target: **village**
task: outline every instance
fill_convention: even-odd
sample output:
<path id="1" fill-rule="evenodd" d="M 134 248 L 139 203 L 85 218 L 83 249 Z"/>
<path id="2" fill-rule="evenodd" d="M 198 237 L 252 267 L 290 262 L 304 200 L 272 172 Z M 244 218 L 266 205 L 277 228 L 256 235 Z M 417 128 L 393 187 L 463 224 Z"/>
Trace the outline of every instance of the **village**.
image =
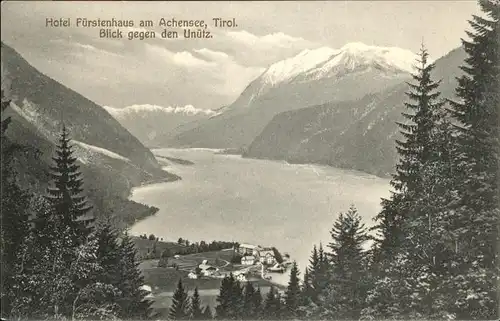
<path id="1" fill-rule="evenodd" d="M 272 277 L 269 273 L 284 273 L 291 264 L 290 257 L 287 253 L 282 257 L 276 248 L 264 247 L 248 244 L 241 244 L 236 248 L 230 249 L 233 253 L 231 260 L 221 267 L 217 267 L 210 264 L 208 259 L 203 260 L 202 263 L 197 266 L 189 272 L 188 277 L 191 279 L 197 279 L 201 277 L 223 278 L 232 273 L 235 278 L 242 283 L 259 277 L 264 280 L 272 281 Z M 173 258 L 180 260 L 181 256 L 177 255 Z"/>
<path id="2" fill-rule="evenodd" d="M 292 263 L 290 255 L 286 253 L 281 254 L 276 248 L 257 245 L 235 243 L 226 248 L 190 253 L 184 253 L 185 245 L 178 244 L 187 241 L 172 243 L 157 239 L 144 237 L 135 239 L 136 243 L 144 256 L 139 267 L 145 279 L 144 290 L 150 293 L 148 297 L 154 300 L 153 306 L 159 311 L 163 310 L 167 311 L 170 306 L 172 297 L 178 281 L 181 280 L 186 289 L 191 292 L 197 287 L 203 303 L 212 306 L 216 306 L 216 299 L 222 279 L 232 274 L 235 279 L 242 283 L 250 282 L 261 290 L 264 295 L 273 286 L 277 292 L 284 293 L 285 287 L 279 279 L 283 279 L 282 275 L 287 272 Z M 148 257 L 155 246 L 160 252 L 170 248 L 170 256 Z"/>

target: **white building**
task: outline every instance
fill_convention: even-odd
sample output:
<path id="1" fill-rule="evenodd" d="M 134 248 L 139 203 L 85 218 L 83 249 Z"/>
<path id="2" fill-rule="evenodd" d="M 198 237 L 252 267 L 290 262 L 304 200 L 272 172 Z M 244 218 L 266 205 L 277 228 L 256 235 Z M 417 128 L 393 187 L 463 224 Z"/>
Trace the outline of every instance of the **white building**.
<path id="1" fill-rule="evenodd" d="M 276 262 L 275 256 L 274 255 L 274 251 L 271 249 L 263 249 L 259 251 L 259 261 L 264 264 L 271 265 L 275 264 Z"/>
<path id="2" fill-rule="evenodd" d="M 201 270 L 201 274 L 204 276 L 212 276 L 218 269 L 210 265 L 201 263 L 203 264 L 198 265 Z"/>
<path id="3" fill-rule="evenodd" d="M 254 265 L 256 261 L 256 259 L 253 255 L 251 256 L 246 256 L 242 257 L 241 262 L 242 265 Z"/>
<path id="4" fill-rule="evenodd" d="M 253 255 L 253 256 L 257 255 L 260 248 L 260 247 L 254 245 L 248 244 L 240 244 L 238 250 L 239 253 L 244 256 L 248 256 Z"/>

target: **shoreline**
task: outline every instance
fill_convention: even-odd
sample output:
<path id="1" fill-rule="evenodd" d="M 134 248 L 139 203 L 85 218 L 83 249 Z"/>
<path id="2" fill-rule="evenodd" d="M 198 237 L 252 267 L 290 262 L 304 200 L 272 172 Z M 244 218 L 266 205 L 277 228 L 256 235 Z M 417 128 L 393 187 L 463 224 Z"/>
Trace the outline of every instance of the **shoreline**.
<path id="1" fill-rule="evenodd" d="M 152 179 L 142 181 L 139 185 L 130 186 L 126 200 L 142 205 L 152 210 L 150 214 L 146 216 L 138 218 L 131 224 L 127 224 L 127 228 L 131 228 L 134 225 L 148 218 L 156 215 L 160 209 L 157 207 L 135 201 L 131 199 L 132 196 L 135 189 L 147 186 L 156 184 L 174 182 L 182 180 L 182 177 L 163 169 L 161 169 L 165 176 L 163 177 L 152 178 Z"/>

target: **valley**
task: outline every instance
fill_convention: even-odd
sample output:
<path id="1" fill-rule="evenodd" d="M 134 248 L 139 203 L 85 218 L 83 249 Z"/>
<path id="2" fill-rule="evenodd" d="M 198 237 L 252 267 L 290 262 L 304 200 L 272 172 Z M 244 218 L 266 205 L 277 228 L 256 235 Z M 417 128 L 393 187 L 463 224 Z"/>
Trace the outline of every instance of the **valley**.
<path id="1" fill-rule="evenodd" d="M 357 170 L 384 177 L 389 177 L 397 160 L 394 139 L 399 139 L 397 122 L 403 120 L 401 114 L 405 107 L 407 84 L 411 79 L 409 72 L 414 68 L 414 54 L 399 48 L 382 48 L 353 43 L 336 50 L 327 47 L 302 52 L 296 56 L 273 64 L 260 76 L 252 82 L 231 105 L 208 118 L 192 120 L 176 127 L 166 133 L 155 136 L 153 146 L 164 147 L 191 148 L 195 147 L 225 149 L 248 158 L 283 160 L 292 163 L 329 165 L 334 167 Z M 456 79 L 461 73 L 459 67 L 464 57 L 464 49 L 458 48 L 436 60 L 435 77 L 441 80 L 439 88 L 445 98 L 453 99 Z"/>
<path id="2" fill-rule="evenodd" d="M 147 185 L 133 189 L 131 200 L 159 208 L 157 214 L 135 224 L 130 231 L 133 235 L 153 234 L 166 240 L 173 242 L 179 238 L 234 241 L 253 244 L 271 244 L 281 251 L 290 253 L 303 270 L 314 244 L 327 243 L 330 238 L 329 231 L 340 212 L 344 212 L 354 202 L 368 227 L 374 223 L 372 219 L 380 207 L 380 198 L 389 196 L 389 180 L 355 171 L 343 170 L 321 165 L 293 165 L 278 161 L 247 159 L 240 156 L 219 154 L 217 150 L 201 149 L 156 149 L 153 154 L 192 161 L 193 165 L 172 164 L 171 172 L 183 178 L 175 182 Z M 282 284 L 287 283 L 288 275 L 273 276 L 273 280 Z"/>

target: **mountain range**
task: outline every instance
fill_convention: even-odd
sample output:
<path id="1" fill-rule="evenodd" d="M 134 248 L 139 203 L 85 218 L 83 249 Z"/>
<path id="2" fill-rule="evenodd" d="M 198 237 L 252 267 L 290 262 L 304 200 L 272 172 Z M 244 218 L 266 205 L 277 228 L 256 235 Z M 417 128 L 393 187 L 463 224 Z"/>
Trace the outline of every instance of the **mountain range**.
<path id="1" fill-rule="evenodd" d="M 320 163 L 343 168 L 354 169 L 382 176 L 390 176 L 397 161 L 395 139 L 401 139 L 396 122 L 405 121 L 400 114 L 405 110 L 404 103 L 407 99 L 408 85 L 404 82 L 374 94 L 368 94 L 360 99 L 342 102 L 333 102 L 278 114 L 273 119 L 245 151 L 244 157 L 278 159 L 298 163 Z M 441 81 L 439 88 L 443 98 L 453 99 L 455 94 L 456 79 L 461 73 L 460 67 L 466 55 L 462 48 L 457 48 L 435 62 L 434 79 Z"/>
<path id="2" fill-rule="evenodd" d="M 144 104 L 142 105 L 133 105 L 122 108 L 115 108 L 108 106 L 104 106 L 105 109 L 146 146 L 153 147 L 157 144 L 156 138 L 170 134 L 178 127 L 194 121 L 205 120 L 218 114 L 218 112 L 210 109 L 200 109 L 196 108 L 191 105 L 187 105 L 182 107 L 165 107 L 156 105 Z"/>
<path id="3" fill-rule="evenodd" d="M 411 69 L 416 57 L 412 52 L 403 49 L 368 46 L 358 43 L 350 43 L 337 50 L 325 47 L 312 50 L 305 50 L 294 57 L 277 62 L 265 70 L 258 78 L 251 82 L 238 98 L 221 114 L 184 131 L 173 137 L 166 137 L 165 145 L 184 147 L 188 146 L 215 148 L 244 148 L 249 146 L 274 116 L 279 113 L 336 101 L 345 101 L 359 99 L 367 94 L 379 92 L 409 79 Z"/>
<path id="4" fill-rule="evenodd" d="M 223 148 L 242 151 L 244 157 L 275 159 L 299 163 L 317 163 L 359 170 L 383 176 L 390 175 L 396 161 L 394 141 L 398 134 L 396 121 L 400 121 L 406 98 L 407 83 L 417 63 L 417 55 L 410 51 L 398 48 L 369 46 L 359 43 L 350 43 L 337 50 L 325 47 L 312 50 L 306 50 L 293 57 L 274 63 L 249 85 L 234 102 L 212 117 L 192 121 L 178 127 L 169 133 L 155 137 L 155 145 L 163 147 L 190 147 Z M 435 62 L 434 78 L 442 81 L 439 89 L 445 98 L 453 98 L 456 82 L 465 54 L 462 48 L 457 48 Z"/>
<path id="5" fill-rule="evenodd" d="M 33 67 L 12 48 L 2 42 L 1 46 L 2 86 L 11 102 L 5 113 L 13 119 L 7 131 L 7 137 L 11 142 L 23 147 L 16 154 L 15 169 L 18 173 L 20 184 L 27 189 L 43 194 L 50 180 L 49 175 L 56 144 L 64 122 L 72 139 L 72 145 L 84 175 L 85 189 L 96 210 L 97 215 L 108 215 L 116 216 L 119 222 L 128 224 L 140 217 L 151 214 L 153 210 L 147 207 L 127 200 L 132 187 L 154 179 L 179 179 L 176 176 L 163 171 L 151 151 L 147 148 L 104 109 L 76 92 L 41 73 Z"/>

